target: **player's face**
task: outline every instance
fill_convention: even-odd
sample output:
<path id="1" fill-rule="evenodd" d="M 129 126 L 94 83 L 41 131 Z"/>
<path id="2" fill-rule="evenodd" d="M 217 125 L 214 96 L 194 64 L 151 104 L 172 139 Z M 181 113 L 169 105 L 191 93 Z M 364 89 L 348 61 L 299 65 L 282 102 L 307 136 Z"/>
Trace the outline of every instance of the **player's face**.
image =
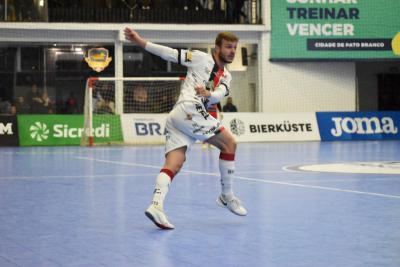
<path id="1" fill-rule="evenodd" d="M 223 39 L 221 45 L 216 47 L 218 49 L 216 49 L 220 60 L 224 63 L 232 63 L 236 54 L 237 42 L 233 42 L 229 41 Z"/>

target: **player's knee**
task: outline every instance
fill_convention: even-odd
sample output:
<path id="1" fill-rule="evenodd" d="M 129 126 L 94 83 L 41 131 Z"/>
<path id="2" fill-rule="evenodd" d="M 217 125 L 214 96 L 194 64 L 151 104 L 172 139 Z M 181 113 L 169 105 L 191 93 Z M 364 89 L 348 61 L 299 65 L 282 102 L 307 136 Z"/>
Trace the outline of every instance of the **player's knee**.
<path id="1" fill-rule="evenodd" d="M 232 154 L 234 154 L 236 150 L 237 144 L 235 140 L 234 139 L 230 139 L 229 141 L 224 144 L 223 145 L 221 151 L 222 152 Z"/>
<path id="2" fill-rule="evenodd" d="M 175 162 L 174 163 L 172 167 L 171 165 L 171 170 L 173 171 L 175 175 L 180 171 L 183 166 L 184 163 L 186 159 L 186 158 L 187 157 L 183 158 L 183 160 Z"/>
<path id="3" fill-rule="evenodd" d="M 235 153 L 237 147 L 237 143 L 236 140 L 233 139 L 229 144 L 228 147 L 229 145 L 229 150 L 230 150 L 229 152 L 233 154 L 234 153 Z"/>

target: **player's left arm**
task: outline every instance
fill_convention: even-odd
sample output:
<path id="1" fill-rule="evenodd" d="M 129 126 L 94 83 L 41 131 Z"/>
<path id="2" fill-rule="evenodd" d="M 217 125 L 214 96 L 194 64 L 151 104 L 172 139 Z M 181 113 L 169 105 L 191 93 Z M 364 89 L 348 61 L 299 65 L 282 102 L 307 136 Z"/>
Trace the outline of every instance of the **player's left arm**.
<path id="1" fill-rule="evenodd" d="M 210 91 L 210 95 L 208 98 L 211 104 L 219 103 L 225 97 L 229 95 L 229 94 L 231 79 L 230 73 L 226 73 L 225 76 L 226 77 L 221 78 L 219 85 L 211 92 Z"/>
<path id="2" fill-rule="evenodd" d="M 209 104 L 214 104 L 219 103 L 222 99 L 223 98 L 229 95 L 230 77 L 230 75 L 226 75 L 225 79 L 221 79 L 221 81 L 219 85 L 213 90 L 215 91 L 210 91 L 205 88 L 205 86 L 201 85 L 196 86 L 195 89 L 196 93 L 198 96 L 207 98 L 209 100 Z"/>

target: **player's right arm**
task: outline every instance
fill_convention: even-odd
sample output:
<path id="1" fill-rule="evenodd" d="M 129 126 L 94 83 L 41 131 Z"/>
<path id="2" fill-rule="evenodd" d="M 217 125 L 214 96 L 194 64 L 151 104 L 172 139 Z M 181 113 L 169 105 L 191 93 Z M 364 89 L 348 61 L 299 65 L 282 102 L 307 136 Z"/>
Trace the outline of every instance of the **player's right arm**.
<path id="1" fill-rule="evenodd" d="M 153 43 L 143 38 L 134 30 L 129 28 L 125 28 L 124 33 L 126 39 L 134 43 L 136 43 L 147 51 L 164 59 L 164 60 L 183 65 L 189 67 L 197 57 L 196 53 L 189 50 L 179 49 L 175 49 L 165 46 Z"/>
<path id="2" fill-rule="evenodd" d="M 130 28 L 126 27 L 124 30 L 125 39 L 137 44 L 143 48 L 145 48 L 146 44 L 147 44 L 147 40 L 143 38 L 134 30 Z"/>

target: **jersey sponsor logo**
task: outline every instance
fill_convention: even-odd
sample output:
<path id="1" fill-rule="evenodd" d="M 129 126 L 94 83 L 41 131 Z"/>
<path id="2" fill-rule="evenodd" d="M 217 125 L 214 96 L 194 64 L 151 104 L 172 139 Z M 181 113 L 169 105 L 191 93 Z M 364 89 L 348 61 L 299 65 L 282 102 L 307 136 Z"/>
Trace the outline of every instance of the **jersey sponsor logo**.
<path id="1" fill-rule="evenodd" d="M 187 51 L 185 55 L 185 62 L 192 62 L 192 60 L 193 56 L 192 51 Z"/>
<path id="2" fill-rule="evenodd" d="M 204 98 L 202 98 L 203 105 L 199 104 L 196 103 L 195 106 L 196 109 L 200 114 L 201 115 L 207 120 L 208 116 L 209 118 L 209 113 L 205 110 L 205 106 L 207 106 L 209 101 L 208 99 Z"/>
<path id="3" fill-rule="evenodd" d="M 220 123 L 218 122 L 216 126 L 213 126 L 207 130 L 204 130 L 207 128 L 204 126 L 202 126 L 196 123 L 193 123 L 192 125 L 194 129 L 193 132 L 193 134 L 200 133 L 203 135 L 208 135 L 212 133 L 215 133 L 218 129 L 220 127 Z"/>
<path id="4" fill-rule="evenodd" d="M 12 128 L 13 124 L 11 123 L 5 123 L 7 124 L 0 123 L 0 135 L 13 135 L 13 131 Z"/>

